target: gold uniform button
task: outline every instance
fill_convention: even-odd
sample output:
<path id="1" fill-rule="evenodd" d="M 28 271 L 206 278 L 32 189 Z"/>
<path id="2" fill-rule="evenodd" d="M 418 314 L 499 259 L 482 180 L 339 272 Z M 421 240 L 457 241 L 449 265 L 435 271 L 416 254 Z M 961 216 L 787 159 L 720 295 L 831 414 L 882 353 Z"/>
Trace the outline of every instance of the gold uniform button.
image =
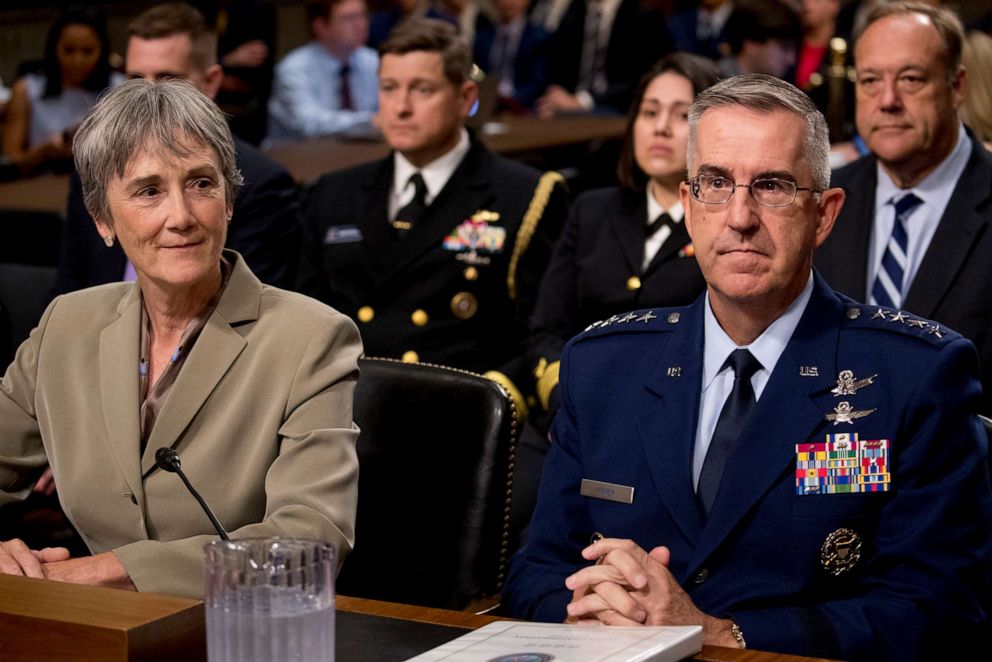
<path id="1" fill-rule="evenodd" d="M 627 281 L 626 285 L 627 289 L 633 291 L 637 290 L 641 288 L 641 281 L 639 277 L 635 276 L 631 276 Z"/>
<path id="2" fill-rule="evenodd" d="M 474 266 L 470 266 L 465 268 L 463 272 L 464 278 L 469 281 L 476 281 L 479 275 L 477 270 Z"/>
<path id="3" fill-rule="evenodd" d="M 366 323 L 370 322 L 374 319 L 375 313 L 372 307 L 366 306 L 359 308 L 357 315 L 360 322 Z"/>
<path id="4" fill-rule="evenodd" d="M 411 350 L 411 351 L 404 352 L 401 358 L 402 362 L 407 363 L 419 363 L 419 355 L 415 352 Z"/>
<path id="5" fill-rule="evenodd" d="M 412 313 L 411 318 L 412 323 L 416 326 L 421 327 L 425 326 L 429 320 L 428 314 L 422 309 L 417 309 Z"/>
<path id="6" fill-rule="evenodd" d="M 475 315 L 478 309 L 478 300 L 474 295 L 468 292 L 458 292 L 452 299 L 450 305 L 452 312 L 456 318 L 463 320 L 469 319 Z"/>

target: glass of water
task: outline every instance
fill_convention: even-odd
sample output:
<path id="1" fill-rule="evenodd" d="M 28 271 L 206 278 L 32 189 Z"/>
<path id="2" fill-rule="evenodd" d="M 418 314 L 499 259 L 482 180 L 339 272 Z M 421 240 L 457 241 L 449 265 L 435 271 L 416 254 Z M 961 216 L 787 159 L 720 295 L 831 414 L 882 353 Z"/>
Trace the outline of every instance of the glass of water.
<path id="1" fill-rule="evenodd" d="M 334 550 L 330 545 L 317 541 L 282 538 L 255 538 L 228 541 L 218 540 L 205 545 L 205 597 L 208 655 L 210 662 L 277 661 L 334 662 Z"/>

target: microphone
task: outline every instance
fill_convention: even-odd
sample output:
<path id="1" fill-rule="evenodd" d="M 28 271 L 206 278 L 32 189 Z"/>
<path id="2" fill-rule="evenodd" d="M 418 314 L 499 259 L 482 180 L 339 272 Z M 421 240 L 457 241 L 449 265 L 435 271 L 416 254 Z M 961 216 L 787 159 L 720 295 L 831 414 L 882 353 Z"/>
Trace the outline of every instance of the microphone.
<path id="1" fill-rule="evenodd" d="M 196 499 L 214 527 L 217 531 L 221 539 L 230 541 L 230 537 L 200 494 L 195 490 L 181 468 L 181 463 L 178 455 L 172 448 L 162 447 L 157 450 L 155 456 L 157 466 L 161 469 L 165 471 L 178 474 L 189 491 Z"/>

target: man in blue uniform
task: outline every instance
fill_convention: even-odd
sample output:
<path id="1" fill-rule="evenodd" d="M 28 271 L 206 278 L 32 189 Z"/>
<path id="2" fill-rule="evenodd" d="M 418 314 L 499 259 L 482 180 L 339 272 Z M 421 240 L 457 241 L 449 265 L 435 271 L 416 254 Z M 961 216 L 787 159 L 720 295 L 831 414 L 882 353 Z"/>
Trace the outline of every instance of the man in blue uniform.
<path id="1" fill-rule="evenodd" d="M 548 621 L 596 621 L 621 625 L 702 625 L 704 643 L 849 659 L 914 659 L 952 652 L 988 617 L 992 547 L 992 510 L 984 434 L 975 413 L 981 392 L 975 347 L 945 326 L 893 309 L 858 304 L 832 291 L 811 269 L 813 251 L 829 234 L 845 198 L 840 189 L 830 189 L 826 122 L 807 97 L 790 85 L 767 76 L 749 75 L 726 80 L 700 95 L 690 110 L 689 181 L 681 187 L 686 220 L 708 293 L 687 308 L 645 310 L 599 321 L 565 347 L 560 378 L 561 403 L 528 543 L 512 562 L 503 600 L 513 616 Z"/>

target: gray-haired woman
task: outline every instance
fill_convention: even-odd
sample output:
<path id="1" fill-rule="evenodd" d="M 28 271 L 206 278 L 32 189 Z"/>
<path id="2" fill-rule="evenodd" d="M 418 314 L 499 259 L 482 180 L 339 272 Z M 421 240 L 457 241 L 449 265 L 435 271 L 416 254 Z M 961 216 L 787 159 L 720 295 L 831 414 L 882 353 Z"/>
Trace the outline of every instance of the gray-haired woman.
<path id="1" fill-rule="evenodd" d="M 47 462 L 51 464 L 63 507 L 94 555 L 71 560 L 64 549 L 31 550 L 18 540 L 0 543 L 0 572 L 193 596 L 202 594 L 202 545 L 214 536 L 212 525 L 176 477 L 155 468 L 156 449 L 174 447 L 183 467 L 233 537 L 276 535 L 322 539 L 337 547 L 339 563 L 353 542 L 357 472 L 352 404 L 361 344 L 356 328 L 346 317 L 308 298 L 260 284 L 237 253 L 222 250 L 240 176 L 234 164 L 234 144 L 223 116 L 213 102 L 185 82 L 133 80 L 106 94 L 84 122 L 75 137 L 74 154 L 88 208 L 105 242 L 121 242 L 137 282 L 112 284 L 63 296 L 53 301 L 0 383 L 0 503 L 25 496 Z"/>

